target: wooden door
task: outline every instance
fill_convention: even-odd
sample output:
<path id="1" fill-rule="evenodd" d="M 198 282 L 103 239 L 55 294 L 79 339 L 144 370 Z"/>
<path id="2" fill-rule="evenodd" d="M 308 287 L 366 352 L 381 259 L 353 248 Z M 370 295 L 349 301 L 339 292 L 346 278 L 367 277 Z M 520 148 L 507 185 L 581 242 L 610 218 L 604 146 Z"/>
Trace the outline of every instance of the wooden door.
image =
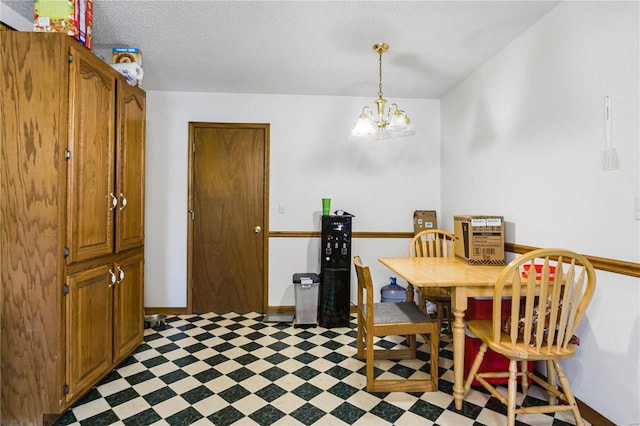
<path id="1" fill-rule="evenodd" d="M 190 123 L 190 139 L 192 148 L 190 158 L 190 202 L 191 210 L 189 263 L 191 276 L 191 308 L 193 312 L 261 312 L 266 309 L 265 286 L 266 278 L 267 211 L 268 150 L 269 124 L 232 124 Z"/>
<path id="2" fill-rule="evenodd" d="M 116 74 L 105 68 L 101 60 L 81 46 L 72 45 L 69 84 L 70 107 L 69 158 L 67 239 L 70 245 L 67 263 L 94 258 L 112 253 L 114 244 L 113 231 L 114 211 L 117 201 L 114 191 L 115 102 L 116 86 Z"/>
<path id="3" fill-rule="evenodd" d="M 117 127 L 118 131 L 116 149 L 116 195 L 118 199 L 118 205 L 116 209 L 116 253 L 132 248 L 141 247 L 144 243 L 144 192 L 145 174 L 145 119 L 146 113 L 145 94 L 141 89 L 118 82 L 118 114 Z"/>
<path id="4" fill-rule="evenodd" d="M 85 391 L 112 367 L 112 290 L 116 277 L 111 265 L 99 266 L 70 275 L 67 279 L 68 293 L 66 297 L 66 326 L 67 378 L 68 392 L 66 396 L 68 402 L 77 395 Z"/>
<path id="5" fill-rule="evenodd" d="M 143 295 L 144 272 L 143 257 L 141 253 L 124 259 L 115 263 L 114 268 L 117 279 L 114 289 L 113 326 L 113 362 L 117 363 L 142 342 L 144 330 Z"/>

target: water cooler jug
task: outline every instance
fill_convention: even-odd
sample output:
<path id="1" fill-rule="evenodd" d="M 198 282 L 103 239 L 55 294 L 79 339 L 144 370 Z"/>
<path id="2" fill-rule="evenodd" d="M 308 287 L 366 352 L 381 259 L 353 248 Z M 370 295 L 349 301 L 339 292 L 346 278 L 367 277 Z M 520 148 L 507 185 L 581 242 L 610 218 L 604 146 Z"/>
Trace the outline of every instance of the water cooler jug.
<path id="1" fill-rule="evenodd" d="M 351 240 L 352 216 L 324 215 L 322 219 L 320 262 L 320 279 L 318 309 L 318 321 L 320 326 L 328 328 L 335 327 L 345 327 L 349 325 L 350 315 L 350 302 Z"/>

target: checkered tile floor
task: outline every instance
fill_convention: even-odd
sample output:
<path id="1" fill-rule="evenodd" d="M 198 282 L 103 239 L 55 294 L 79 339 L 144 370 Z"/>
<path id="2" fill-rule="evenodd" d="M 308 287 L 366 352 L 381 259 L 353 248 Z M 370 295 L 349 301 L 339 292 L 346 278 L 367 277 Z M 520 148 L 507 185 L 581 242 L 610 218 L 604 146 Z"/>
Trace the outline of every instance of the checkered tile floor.
<path id="1" fill-rule="evenodd" d="M 289 324 L 264 322 L 261 313 L 170 316 L 163 327 L 145 330 L 144 342 L 137 350 L 59 419 L 55 425 L 227 425 L 459 425 L 498 425 L 506 423 L 504 406 L 482 390 L 473 388 L 464 403 L 463 410 L 455 411 L 452 395 L 452 344 L 442 341 L 439 365 L 439 391 L 427 393 L 368 393 L 365 389 L 365 365 L 356 356 L 355 317 L 349 328 L 294 328 Z M 401 367 L 390 361 L 377 361 L 378 374 L 403 376 L 429 374 L 428 355 L 423 353 L 420 361 L 401 362 Z M 571 414 L 517 416 L 520 425 L 557 425 L 574 424 Z M 525 405 L 540 405 L 545 396 L 540 388 L 533 386 L 526 398 Z M 393 347 L 402 343 L 402 338 L 379 341 L 380 346 Z M 419 350 L 427 352 L 429 347 L 425 343 Z"/>

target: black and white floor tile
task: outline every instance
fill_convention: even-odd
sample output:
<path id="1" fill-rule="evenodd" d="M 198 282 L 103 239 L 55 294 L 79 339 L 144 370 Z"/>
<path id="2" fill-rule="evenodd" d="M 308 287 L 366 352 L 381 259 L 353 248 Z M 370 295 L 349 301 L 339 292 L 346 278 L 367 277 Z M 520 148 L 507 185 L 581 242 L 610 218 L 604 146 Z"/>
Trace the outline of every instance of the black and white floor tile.
<path id="1" fill-rule="evenodd" d="M 451 426 L 500 425 L 506 423 L 504 406 L 482 390 L 474 388 L 466 398 L 461 412 L 454 408 L 452 393 L 452 344 L 442 341 L 439 362 L 439 391 L 426 393 L 368 393 L 365 389 L 365 364 L 356 357 L 355 317 L 348 328 L 296 328 L 290 324 L 264 322 L 260 312 L 170 316 L 163 327 L 145 330 L 144 343 L 116 369 L 56 421 L 55 425 L 121 425 L 132 426 L 155 425 L 285 425 L 432 425 Z M 404 376 L 429 374 L 429 354 L 423 353 L 419 361 L 376 361 L 377 374 Z M 518 425 L 560 425 L 575 424 L 571 414 L 534 414 L 517 417 Z M 535 385 L 525 398 L 525 405 L 541 404 L 547 395 Z M 403 344 L 402 338 L 378 341 L 381 346 L 390 347 Z M 428 352 L 428 345 L 424 344 L 419 350 Z"/>

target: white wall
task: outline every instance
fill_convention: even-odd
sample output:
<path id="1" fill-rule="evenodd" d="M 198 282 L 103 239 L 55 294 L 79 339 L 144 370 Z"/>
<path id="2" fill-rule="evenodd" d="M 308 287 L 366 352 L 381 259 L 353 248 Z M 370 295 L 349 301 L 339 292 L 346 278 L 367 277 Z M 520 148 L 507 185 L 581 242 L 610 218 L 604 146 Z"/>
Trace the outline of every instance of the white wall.
<path id="1" fill-rule="evenodd" d="M 373 103 L 374 98 L 187 93 L 147 91 L 147 150 L 145 307 L 186 307 L 186 281 L 188 138 L 189 121 L 270 123 L 270 176 L 269 211 L 271 231 L 311 231 L 320 229 L 321 197 L 332 197 L 332 210 L 342 209 L 354 214 L 353 231 L 413 231 L 412 216 L 415 209 L 440 209 L 440 129 L 439 100 L 394 99 L 411 115 L 418 135 L 407 138 L 365 143 L 350 143 L 345 140 L 363 105 Z M 291 306 L 295 304 L 291 274 L 297 272 L 319 272 L 319 238 L 271 238 L 269 242 L 269 260 L 268 305 L 273 306 Z M 407 239 L 362 239 L 353 242 L 353 254 L 360 254 L 372 267 L 372 273 L 379 287 L 387 284 L 389 272 L 375 260 L 381 255 L 406 255 Z M 279 214 L 279 204 L 284 203 L 285 213 Z"/>
<path id="2" fill-rule="evenodd" d="M 640 221 L 634 219 L 634 197 L 640 195 L 639 155 L 639 10 L 637 2 L 563 2 L 442 99 L 442 219 L 450 226 L 453 214 L 502 214 L 507 222 L 507 241 L 537 247 L 559 246 L 592 255 L 640 263 Z M 640 279 L 597 271 L 598 285 L 595 297 L 577 334 L 582 342 L 576 357 L 565 362 L 565 369 L 572 382 L 576 396 L 617 424 L 636 424 L 640 419 L 640 362 L 639 343 Z M 599 167 L 604 142 L 603 99 L 607 93 L 613 98 L 613 137 L 621 167 L 614 171 L 601 171 Z"/>

